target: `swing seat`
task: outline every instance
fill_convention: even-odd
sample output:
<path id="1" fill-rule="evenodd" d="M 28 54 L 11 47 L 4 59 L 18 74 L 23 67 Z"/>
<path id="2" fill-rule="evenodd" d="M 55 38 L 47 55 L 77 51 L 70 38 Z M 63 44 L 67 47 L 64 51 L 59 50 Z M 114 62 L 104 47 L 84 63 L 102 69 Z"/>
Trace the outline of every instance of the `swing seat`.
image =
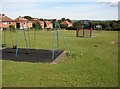
<path id="1" fill-rule="evenodd" d="M 6 44 L 2 44 L 2 47 L 6 47 Z"/>
<path id="2" fill-rule="evenodd" d="M 14 45 L 12 46 L 14 50 L 15 49 L 17 48 L 17 45 Z"/>

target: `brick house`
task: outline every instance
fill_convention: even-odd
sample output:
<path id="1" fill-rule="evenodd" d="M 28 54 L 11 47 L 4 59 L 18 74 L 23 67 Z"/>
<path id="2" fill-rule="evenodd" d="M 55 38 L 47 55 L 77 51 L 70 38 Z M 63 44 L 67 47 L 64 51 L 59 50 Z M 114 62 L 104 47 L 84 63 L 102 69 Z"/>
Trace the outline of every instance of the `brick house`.
<path id="1" fill-rule="evenodd" d="M 34 18 L 30 20 L 32 21 L 30 22 L 35 23 L 39 22 L 39 19 L 38 18 Z"/>
<path id="2" fill-rule="evenodd" d="M 50 21 L 45 21 L 46 25 L 45 29 L 46 28 L 51 28 L 52 30 L 53 26 L 53 23 Z"/>
<path id="3" fill-rule="evenodd" d="M 32 28 L 32 22 L 27 20 L 26 18 L 19 16 L 19 17 L 15 19 L 16 23 L 16 28 L 21 29 L 28 29 Z"/>
<path id="4" fill-rule="evenodd" d="M 35 18 L 31 20 L 33 24 L 34 23 L 38 23 L 37 22 L 41 25 L 41 28 L 51 28 L 52 30 L 53 26 L 53 23 L 51 21 L 45 20 L 47 21 L 41 20 L 37 19 L 39 18 Z"/>
<path id="5" fill-rule="evenodd" d="M 72 27 L 74 25 L 72 23 L 66 20 L 64 21 L 63 21 L 59 24 L 62 25 L 66 25 L 68 27 Z"/>
<path id="6" fill-rule="evenodd" d="M 4 14 L 0 14 L 0 30 L 6 29 L 9 28 L 10 25 L 12 25 L 16 27 L 16 21 L 8 17 Z"/>
<path id="7" fill-rule="evenodd" d="M 41 26 L 41 28 L 44 28 L 44 21 L 38 19 L 38 18 L 34 18 L 31 20 L 32 24 L 37 23 L 39 23 Z"/>
<path id="8" fill-rule="evenodd" d="M 39 21 L 42 28 L 44 28 L 44 21 Z"/>

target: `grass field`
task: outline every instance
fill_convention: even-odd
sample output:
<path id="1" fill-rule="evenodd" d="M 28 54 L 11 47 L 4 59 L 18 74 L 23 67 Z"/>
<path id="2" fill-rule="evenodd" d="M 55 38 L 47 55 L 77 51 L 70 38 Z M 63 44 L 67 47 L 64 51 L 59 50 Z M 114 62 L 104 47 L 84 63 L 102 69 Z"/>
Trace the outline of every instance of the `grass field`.
<path id="1" fill-rule="evenodd" d="M 66 37 L 67 42 L 71 51 L 71 56 L 67 56 L 63 61 L 57 64 L 45 64 L 35 63 L 21 62 L 17 62 L 6 60 L 2 60 L 2 69 L 3 67 L 2 73 L 3 83 L 3 87 L 117 87 L 118 85 L 118 44 L 116 44 L 112 43 L 118 41 L 118 32 L 116 31 L 106 31 L 100 32 L 94 31 L 93 34 L 94 38 L 83 38 L 75 37 L 75 31 L 64 31 L 64 33 Z M 37 31 L 36 34 L 35 47 L 34 44 L 34 39 L 33 32 L 31 31 L 29 32 L 30 38 L 30 47 L 33 48 L 52 49 L 53 41 L 53 32 L 49 31 Z M 11 41 L 10 34 L 9 32 L 6 32 L 6 40 L 7 46 L 11 46 L 12 45 Z M 25 47 L 25 43 L 23 39 L 23 33 L 22 33 L 20 42 L 19 47 Z M 65 49 L 65 45 L 64 44 L 61 35 L 60 38 L 60 47 L 61 49 Z M 15 33 L 12 33 L 14 42 L 15 45 L 17 37 L 17 32 L 13 32 Z M 96 45 L 97 47 L 94 46 Z"/>

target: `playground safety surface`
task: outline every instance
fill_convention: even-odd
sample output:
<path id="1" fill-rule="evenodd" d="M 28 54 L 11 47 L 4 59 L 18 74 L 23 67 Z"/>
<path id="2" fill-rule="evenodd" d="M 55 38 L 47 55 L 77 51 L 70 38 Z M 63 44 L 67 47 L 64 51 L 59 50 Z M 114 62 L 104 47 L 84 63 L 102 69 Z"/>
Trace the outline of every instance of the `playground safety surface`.
<path id="1" fill-rule="evenodd" d="M 66 56 L 66 55 L 65 51 L 62 51 L 62 50 L 58 52 L 58 50 L 55 50 L 54 52 L 55 56 L 54 54 L 54 61 L 52 58 L 52 50 L 37 49 L 29 49 L 29 52 L 27 49 L 23 48 L 19 48 L 18 56 L 16 58 L 16 49 L 10 48 L 5 48 L 3 49 L 2 50 L 2 60 L 8 60 L 20 62 L 26 62 L 41 63 L 59 63 L 57 62 L 61 60 L 59 59 L 64 59 L 62 58 Z"/>

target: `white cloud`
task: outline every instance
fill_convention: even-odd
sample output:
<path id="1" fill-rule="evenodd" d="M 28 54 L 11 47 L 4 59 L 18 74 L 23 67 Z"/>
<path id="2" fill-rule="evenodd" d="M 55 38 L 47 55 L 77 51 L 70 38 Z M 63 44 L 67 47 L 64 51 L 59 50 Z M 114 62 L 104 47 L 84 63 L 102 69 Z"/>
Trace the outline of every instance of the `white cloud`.
<path id="1" fill-rule="evenodd" d="M 97 1 L 106 2 L 111 2 L 111 3 L 115 2 L 119 2 L 120 0 L 99 0 Z"/>
<path id="2" fill-rule="evenodd" d="M 98 0 L 96 1 L 101 2 L 107 4 L 111 6 L 118 6 L 118 3 L 120 0 Z"/>

